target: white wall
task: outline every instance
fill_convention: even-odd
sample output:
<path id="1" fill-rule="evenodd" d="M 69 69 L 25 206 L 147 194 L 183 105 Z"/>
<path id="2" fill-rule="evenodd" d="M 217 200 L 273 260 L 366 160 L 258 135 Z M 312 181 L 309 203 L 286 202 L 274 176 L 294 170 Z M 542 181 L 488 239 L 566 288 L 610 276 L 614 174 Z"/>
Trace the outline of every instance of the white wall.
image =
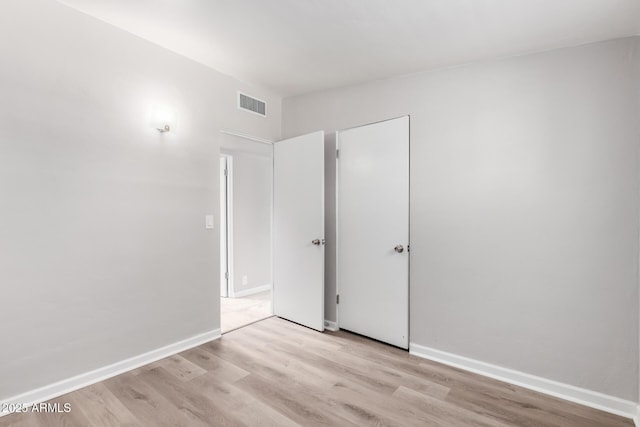
<path id="1" fill-rule="evenodd" d="M 271 284 L 271 229 L 273 170 L 272 146 L 229 135 L 222 135 L 221 152 L 232 155 L 233 209 L 233 236 L 234 292 L 241 292 Z M 247 276 L 247 283 L 243 284 L 243 276 Z"/>
<path id="2" fill-rule="evenodd" d="M 283 100 L 283 133 L 285 138 L 320 129 L 327 131 L 327 201 L 334 200 L 334 131 L 407 114 L 411 115 L 411 293 L 410 316 L 411 342 L 630 400 L 638 399 L 638 76 L 638 40 L 631 38 L 442 70 L 295 97 Z M 335 265 L 327 255 L 327 319 L 335 320 Z M 335 246 L 334 205 L 327 203 L 327 254 L 332 254 Z"/>
<path id="3" fill-rule="evenodd" d="M 202 333 L 219 328 L 219 231 L 204 229 L 205 213 L 219 213 L 219 128 L 228 128 L 274 140 L 280 134 L 280 99 L 271 93 L 241 83 L 55 2 L 44 0 L 8 0 L 0 3 L 0 254 L 0 400 Z M 179 114 L 176 131 L 163 135 L 148 126 L 148 109 L 157 101 L 169 103 Z M 270 117 L 265 119 L 236 109 L 236 90 L 242 90 L 268 101 Z"/>

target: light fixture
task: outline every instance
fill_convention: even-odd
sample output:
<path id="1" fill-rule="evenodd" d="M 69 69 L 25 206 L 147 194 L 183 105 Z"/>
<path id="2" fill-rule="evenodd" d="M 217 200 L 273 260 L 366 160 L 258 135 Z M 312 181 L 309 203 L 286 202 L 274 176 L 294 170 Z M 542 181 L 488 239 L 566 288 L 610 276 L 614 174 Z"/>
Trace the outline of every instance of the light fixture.
<path id="1" fill-rule="evenodd" d="M 176 116 L 175 112 L 165 106 L 161 105 L 157 105 L 153 107 L 151 114 L 151 126 L 159 131 L 163 133 L 168 132 L 174 130 L 176 121 Z"/>

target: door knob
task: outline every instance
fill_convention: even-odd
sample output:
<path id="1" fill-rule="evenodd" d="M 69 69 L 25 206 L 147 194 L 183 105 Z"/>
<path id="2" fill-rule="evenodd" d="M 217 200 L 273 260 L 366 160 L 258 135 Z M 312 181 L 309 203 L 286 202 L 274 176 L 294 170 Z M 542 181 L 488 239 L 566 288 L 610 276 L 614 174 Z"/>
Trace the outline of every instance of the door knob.
<path id="1" fill-rule="evenodd" d="M 317 246 L 324 245 L 325 243 L 325 239 L 314 239 L 312 242 L 312 244 Z"/>
<path id="2" fill-rule="evenodd" d="M 404 247 L 401 245 L 397 245 L 396 247 L 395 245 L 394 251 L 398 253 L 402 253 L 404 251 Z"/>

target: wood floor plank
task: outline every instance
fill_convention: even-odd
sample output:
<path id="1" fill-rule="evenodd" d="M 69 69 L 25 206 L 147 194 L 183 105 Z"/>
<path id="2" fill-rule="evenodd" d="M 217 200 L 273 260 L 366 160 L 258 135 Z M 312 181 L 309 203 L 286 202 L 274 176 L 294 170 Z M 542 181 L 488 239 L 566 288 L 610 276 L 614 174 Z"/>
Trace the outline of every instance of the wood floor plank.
<path id="1" fill-rule="evenodd" d="M 250 335 L 240 341 L 243 348 L 250 351 L 262 360 L 268 360 L 270 367 L 277 370 L 287 377 L 289 381 L 306 383 L 310 387 L 327 389 L 332 387 L 340 378 L 308 362 L 299 354 L 284 352 L 274 346 L 268 341 L 268 345 L 262 345 L 256 348 L 255 343 L 262 342 Z"/>
<path id="2" fill-rule="evenodd" d="M 223 407 L 225 411 L 232 413 L 238 420 L 247 425 L 252 426 L 258 425 L 267 427 L 270 426 L 295 427 L 300 425 L 284 415 L 280 412 L 236 386 L 221 379 L 214 371 L 203 376 L 196 378 L 191 381 L 195 388 L 201 391 L 204 396 Z"/>
<path id="3" fill-rule="evenodd" d="M 197 347 L 181 353 L 184 358 L 201 367 L 209 373 L 213 373 L 224 381 L 232 383 L 250 374 L 249 372 L 232 363 L 217 357 L 214 352 L 210 351 L 203 347 Z"/>
<path id="4" fill-rule="evenodd" d="M 407 403 L 412 405 L 429 414 L 440 424 L 448 426 L 456 424 L 480 426 L 492 427 L 509 426 L 515 426 L 516 424 L 502 422 L 468 410 L 445 401 L 439 400 L 406 387 L 401 386 L 393 394 L 394 398 L 400 399 Z"/>
<path id="5" fill-rule="evenodd" d="M 385 394 L 377 393 L 359 384 L 348 380 L 344 380 L 336 384 L 332 390 L 332 394 L 342 407 L 352 410 L 356 409 L 360 414 L 365 415 L 370 419 L 385 420 L 380 423 L 386 425 L 405 426 L 436 426 L 441 425 L 429 414 L 422 411 L 416 407 L 395 399 Z"/>
<path id="6" fill-rule="evenodd" d="M 573 426 L 586 427 L 590 426 L 594 427 L 598 426 L 602 427 L 619 425 L 624 419 L 618 419 L 613 415 L 600 416 L 595 414 L 589 415 L 588 417 L 580 416 L 564 411 L 559 411 L 551 406 L 541 404 L 536 398 L 523 400 L 493 394 L 475 393 L 454 389 L 445 399 L 467 409 L 501 421 L 513 422 L 519 426 L 537 426 L 562 427 Z"/>
<path id="7" fill-rule="evenodd" d="M 208 343 L 58 398 L 51 402 L 72 403 L 72 413 L 34 413 L 14 414 L 0 418 L 0 427 L 117 426 L 306 426 L 319 425 L 342 426 L 466 426 L 633 427 L 632 420 L 627 419 L 455 368 L 416 357 L 403 350 L 344 331 L 320 333 L 278 318 L 270 318 L 224 335 L 222 339 Z"/>
<path id="8" fill-rule="evenodd" d="M 261 331 L 281 337 L 286 337 L 287 342 L 294 342 L 300 345 L 307 346 L 311 345 L 325 349 L 329 351 L 338 351 L 346 343 L 332 338 L 331 334 L 320 334 L 316 331 L 293 323 L 284 321 L 275 317 L 256 324 L 255 327 L 246 329 L 245 333 L 250 333 L 253 331 Z"/>
<path id="9" fill-rule="evenodd" d="M 139 426 L 141 423 L 115 395 L 106 387 L 104 383 L 99 383 L 79 390 L 73 397 L 76 406 L 85 416 L 89 421 L 89 425 L 97 427 L 108 427 L 116 425 L 124 427 L 130 427 Z"/>
<path id="10" fill-rule="evenodd" d="M 175 377 L 184 381 L 188 381 L 207 372 L 208 371 L 195 364 L 178 354 L 161 360 L 151 365 L 154 367 L 162 367 L 168 372 L 175 376 Z"/>
<path id="11" fill-rule="evenodd" d="M 204 396 L 195 390 L 191 389 L 188 384 L 180 380 L 161 367 L 157 367 L 140 374 L 137 377 L 144 381 L 157 390 L 176 405 L 184 414 L 188 416 L 190 426 L 243 426 L 244 424 L 218 406 L 213 404 Z"/>
<path id="12" fill-rule="evenodd" d="M 141 371 L 138 375 L 120 375 L 105 381 L 105 385 L 121 400 L 123 404 L 143 422 L 143 425 L 153 425 L 159 427 L 164 427 L 188 425 L 190 419 L 175 403 L 161 394 L 154 388 L 150 386 L 137 376 L 145 371 Z"/>
<path id="13" fill-rule="evenodd" d="M 7 415 L 0 417 L 0 427 L 43 427 L 43 424 L 33 414 L 27 413 L 15 413 Z"/>
<path id="14" fill-rule="evenodd" d="M 205 349 L 213 353 L 218 357 L 254 375 L 260 375 L 278 382 L 288 381 L 288 375 L 273 360 L 264 360 L 258 357 L 252 352 L 244 347 L 240 342 L 228 340 L 221 340 L 204 345 Z"/>
<path id="15" fill-rule="evenodd" d="M 323 399 L 322 393 L 316 393 L 283 383 L 276 382 L 256 374 L 252 374 L 235 383 L 236 385 L 257 398 L 263 401 L 296 422 L 302 425 L 333 426 L 354 425 L 359 424 L 350 422 L 345 418 L 334 413 L 331 400 Z"/>

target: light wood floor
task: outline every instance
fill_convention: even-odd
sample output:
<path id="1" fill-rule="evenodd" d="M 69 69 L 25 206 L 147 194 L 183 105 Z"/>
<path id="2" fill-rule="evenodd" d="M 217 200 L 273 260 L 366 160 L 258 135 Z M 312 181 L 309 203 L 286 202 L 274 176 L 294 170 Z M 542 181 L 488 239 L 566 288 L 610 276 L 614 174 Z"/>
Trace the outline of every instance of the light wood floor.
<path id="1" fill-rule="evenodd" d="M 221 298 L 221 331 L 224 333 L 265 318 L 271 316 L 271 291 L 267 291 L 248 296 L 237 298 Z"/>
<path id="2" fill-rule="evenodd" d="M 230 425 L 269 426 L 319 425 L 462 426 L 633 426 L 629 420 L 418 358 L 404 351 L 345 332 L 319 333 L 277 318 L 270 318 L 227 334 L 221 339 L 55 399 L 59 403 L 72 403 L 72 413 L 62 415 L 40 414 L 15 414 L 0 418 L 0 426 L 207 426 Z"/>

